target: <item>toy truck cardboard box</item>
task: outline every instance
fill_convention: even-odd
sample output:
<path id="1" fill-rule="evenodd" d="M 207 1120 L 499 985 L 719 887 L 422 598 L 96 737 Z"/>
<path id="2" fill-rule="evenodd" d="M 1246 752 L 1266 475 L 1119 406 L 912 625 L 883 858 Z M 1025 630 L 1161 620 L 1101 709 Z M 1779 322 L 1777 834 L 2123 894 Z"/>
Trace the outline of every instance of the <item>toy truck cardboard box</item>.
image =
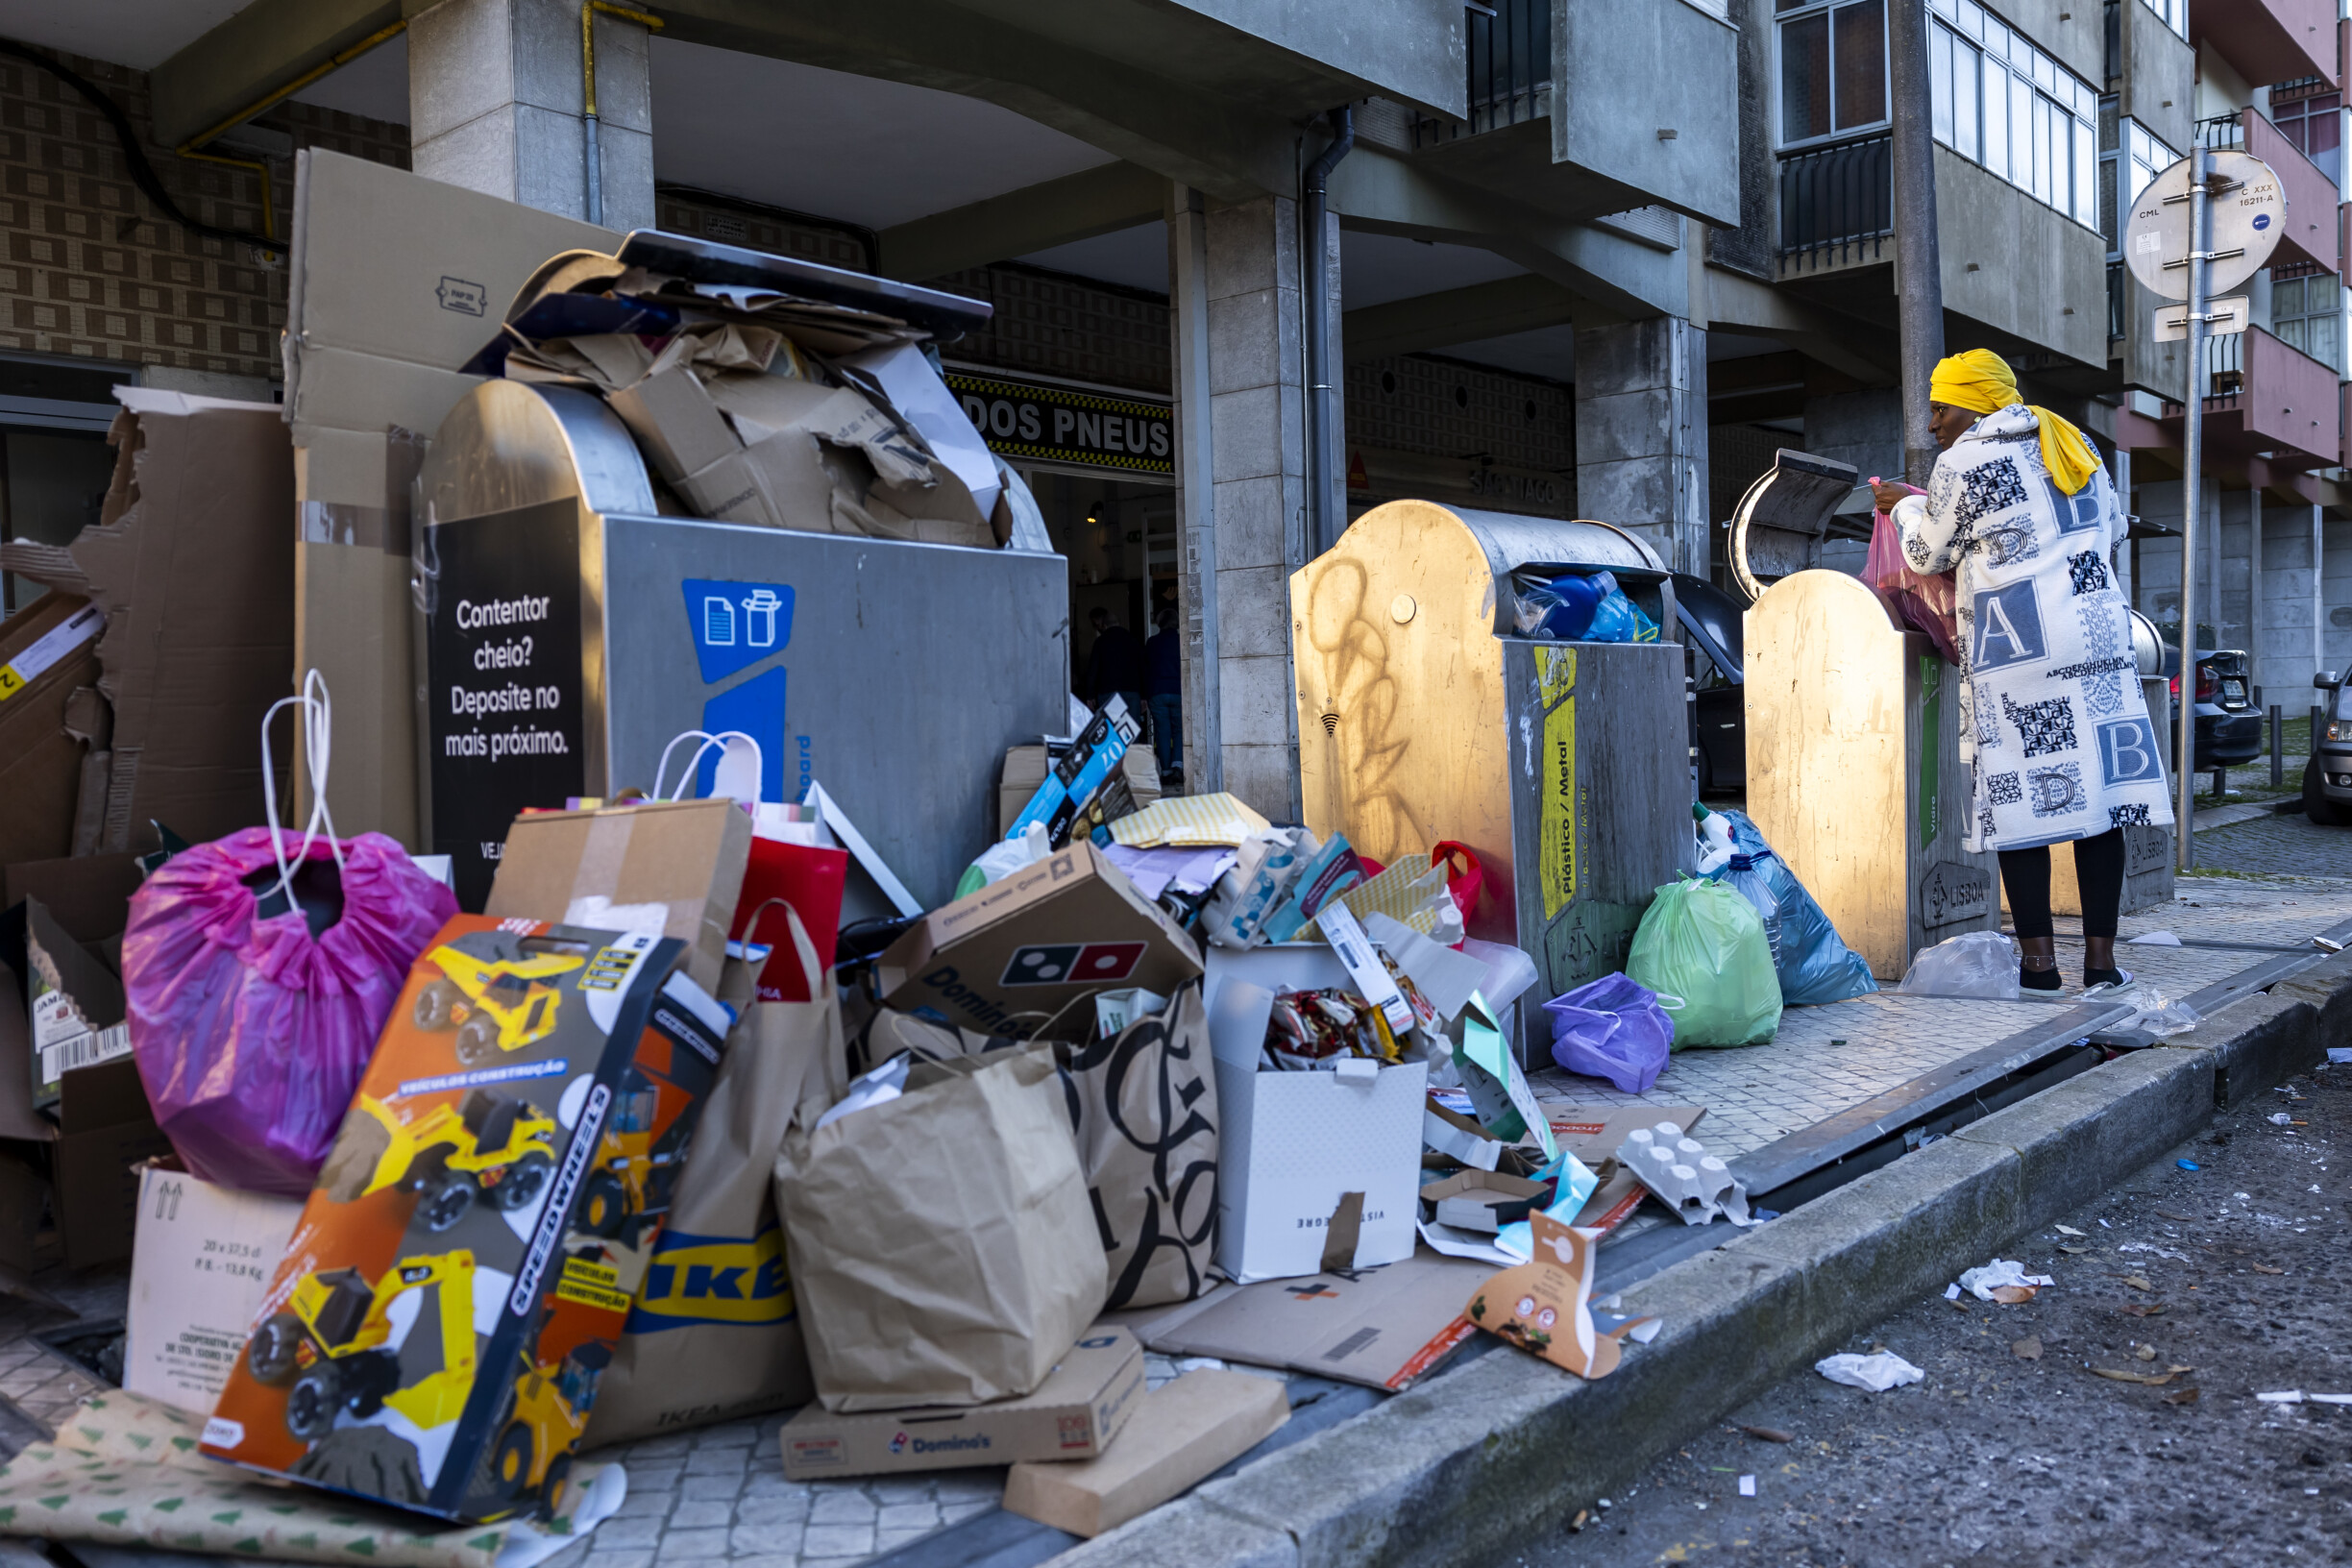
<path id="1" fill-rule="evenodd" d="M 647 1267 L 728 1030 L 728 1015 L 682 972 L 685 946 L 676 939 L 459 915 L 416 962 L 203 1437 L 203 1452 L 245 1466 L 451 1518 L 476 1522 L 556 1507 L 596 1388 Z"/>

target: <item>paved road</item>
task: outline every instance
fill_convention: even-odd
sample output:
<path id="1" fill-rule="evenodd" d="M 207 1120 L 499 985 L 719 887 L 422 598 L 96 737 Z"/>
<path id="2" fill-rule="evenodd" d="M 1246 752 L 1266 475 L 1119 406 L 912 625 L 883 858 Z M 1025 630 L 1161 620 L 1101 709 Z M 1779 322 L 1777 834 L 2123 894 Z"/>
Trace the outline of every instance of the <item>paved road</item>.
<path id="1" fill-rule="evenodd" d="M 2340 1562 L 2352 1557 L 2352 1408 L 2258 1403 L 2256 1392 L 2283 1390 L 2352 1393 L 2352 1339 L 2343 1333 L 2352 1219 L 2340 1146 L 2352 1139 L 2352 1067 L 2335 1067 L 2227 1115 L 2199 1139 L 2066 1220 L 2081 1237 L 2048 1228 L 2005 1253 L 2057 1281 L 2029 1303 L 2008 1306 L 1927 1296 L 1839 1349 L 1891 1349 L 1924 1371 L 1924 1382 L 1874 1396 L 1801 1371 L 1651 1469 L 1577 1531 L 1564 1529 L 1488 1568 L 1605 1568 L 1663 1562 L 1790 1565 L 1948 1565 Z M 2158 1376 L 2185 1366 L 2163 1387 L 2108 1380 L 2093 1368 Z M 1786 1444 L 1745 1434 L 1743 1425 L 1789 1433 Z M 2021 1360 L 2015 1346 L 2038 1339 L 2039 1360 Z M 2283 1110 L 2298 1126 L 2275 1127 L 2266 1118 Z"/>
<path id="2" fill-rule="evenodd" d="M 2352 827 L 2319 827 L 2300 814 L 2277 815 L 2203 831 L 2196 836 L 2199 866 L 2253 872 L 2352 878 Z"/>

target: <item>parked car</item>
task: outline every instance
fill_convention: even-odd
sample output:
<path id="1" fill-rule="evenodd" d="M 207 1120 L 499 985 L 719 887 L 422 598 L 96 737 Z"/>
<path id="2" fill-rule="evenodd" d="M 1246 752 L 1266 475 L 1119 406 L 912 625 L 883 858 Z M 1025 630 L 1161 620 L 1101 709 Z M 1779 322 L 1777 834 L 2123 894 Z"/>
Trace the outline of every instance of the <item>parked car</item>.
<path id="1" fill-rule="evenodd" d="M 2315 677 L 2320 718 L 2303 778 L 2302 798 L 2307 818 L 2318 825 L 2352 825 L 2352 690 L 2347 690 L 2347 672 L 2329 672 Z"/>
<path id="2" fill-rule="evenodd" d="M 1687 674 L 1692 677 L 1694 693 L 1692 744 L 1700 796 L 1744 788 L 1746 781 L 1744 700 L 1743 605 L 1732 596 L 1699 577 L 1678 573 L 1673 579 L 1677 612 L 1684 630 Z"/>
<path id="3" fill-rule="evenodd" d="M 2263 716 L 2253 703 L 2249 682 L 2250 657 L 2244 650 L 2219 650 L 2197 653 L 2193 699 L 2195 718 L 2194 764 L 2200 772 L 2221 766 L 2238 766 L 2253 761 L 2262 753 L 2264 743 Z M 2163 673 L 2168 677 L 2172 700 L 2168 717 L 2170 753 L 2175 770 L 2178 765 L 2178 719 L 2182 689 L 2177 644 L 2165 644 Z"/>

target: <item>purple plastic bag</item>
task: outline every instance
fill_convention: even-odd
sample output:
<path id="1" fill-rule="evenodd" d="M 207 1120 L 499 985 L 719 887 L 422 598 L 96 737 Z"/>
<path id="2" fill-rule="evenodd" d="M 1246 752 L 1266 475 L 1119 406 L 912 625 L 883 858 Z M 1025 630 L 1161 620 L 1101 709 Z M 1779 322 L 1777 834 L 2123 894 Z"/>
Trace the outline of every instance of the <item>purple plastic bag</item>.
<path id="1" fill-rule="evenodd" d="M 233 1188 L 298 1196 L 307 1193 L 338 1130 L 411 965 L 457 907 L 453 894 L 416 866 L 396 841 L 371 832 L 337 845 L 324 836 L 288 848 L 288 860 L 341 860 L 342 915 L 315 940 L 301 910 L 257 920 L 257 903 L 278 881 L 270 829 L 254 827 L 181 852 L 158 869 L 133 895 L 121 957 L 133 1051 L 158 1121 L 193 1175 Z M 271 873 L 257 892 L 244 878 L 263 870 Z"/>
<path id="2" fill-rule="evenodd" d="M 1622 1092 L 1640 1093 L 1652 1088 L 1667 1063 L 1673 1036 L 1673 1023 L 1654 992 L 1618 972 L 1576 989 L 1545 1004 L 1555 1022 L 1554 1060 L 1566 1071 L 1606 1079 Z"/>

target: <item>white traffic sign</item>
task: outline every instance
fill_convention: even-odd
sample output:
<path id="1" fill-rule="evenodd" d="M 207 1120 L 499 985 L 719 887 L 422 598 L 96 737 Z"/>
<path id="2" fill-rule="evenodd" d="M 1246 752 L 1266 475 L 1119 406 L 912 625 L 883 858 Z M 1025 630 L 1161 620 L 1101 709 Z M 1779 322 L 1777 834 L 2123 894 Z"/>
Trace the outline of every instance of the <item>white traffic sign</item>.
<path id="1" fill-rule="evenodd" d="M 2204 320 L 2206 336 L 2244 333 L 2250 323 L 2250 300 L 2247 295 L 2208 300 Z M 2154 315 L 2154 341 L 2185 341 L 2189 334 L 2189 305 L 2183 303 L 2158 307 Z"/>
<path id="2" fill-rule="evenodd" d="M 2207 152 L 2210 234 L 2205 288 L 2209 297 L 2235 289 L 2265 266 L 2285 230 L 2286 202 L 2277 176 L 2266 162 L 2241 151 Z M 2158 175 L 2135 199 L 2123 237 L 2123 258 L 2140 282 L 2165 298 L 2184 301 L 2189 294 L 2190 159 L 2181 159 Z"/>

